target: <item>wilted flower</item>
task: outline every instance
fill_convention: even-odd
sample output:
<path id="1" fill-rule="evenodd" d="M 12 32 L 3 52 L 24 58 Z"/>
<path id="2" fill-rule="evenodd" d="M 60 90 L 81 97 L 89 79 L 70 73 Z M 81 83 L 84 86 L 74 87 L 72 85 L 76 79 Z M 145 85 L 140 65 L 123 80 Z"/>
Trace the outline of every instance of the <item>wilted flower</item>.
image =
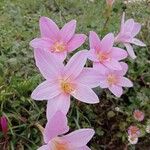
<path id="1" fill-rule="evenodd" d="M 146 128 L 146 132 L 149 133 L 150 133 L 150 125 L 147 125 Z"/>
<path id="2" fill-rule="evenodd" d="M 90 128 L 84 129 L 80 129 L 66 135 L 62 135 L 68 132 L 69 128 L 67 124 L 67 119 L 65 115 L 62 112 L 58 111 L 48 122 L 45 127 L 43 135 L 44 139 L 45 145 L 41 146 L 38 150 L 75 150 L 89 150 L 91 149 L 87 146 L 86 146 L 89 141 L 90 141 L 94 134 L 95 133 L 93 129 L 88 129 Z"/>
<path id="3" fill-rule="evenodd" d="M 0 121 L 1 129 L 4 135 L 6 136 L 6 135 L 8 131 L 8 125 L 7 118 L 4 116 L 3 115 L 0 119 Z"/>
<path id="4" fill-rule="evenodd" d="M 140 129 L 136 126 L 130 126 L 128 130 L 128 135 L 132 137 L 139 137 L 140 135 Z"/>
<path id="5" fill-rule="evenodd" d="M 58 29 L 60 28 L 50 19 L 46 17 L 41 17 L 39 23 L 41 35 L 41 36 L 42 37 L 33 39 L 30 43 L 31 46 L 36 49 L 39 48 L 43 50 L 45 50 L 51 53 L 57 57 L 57 59 L 59 59 L 63 61 L 66 58 L 67 54 L 68 53 L 73 51 L 79 47 L 85 42 L 86 36 L 87 35 L 81 34 L 75 34 L 76 24 L 76 20 L 72 20 L 64 25 L 62 29 Z"/>
<path id="6" fill-rule="evenodd" d="M 128 142 L 129 140 L 130 144 L 134 144 L 132 145 L 137 144 L 138 140 L 138 137 L 128 136 Z"/>
<path id="7" fill-rule="evenodd" d="M 139 121 L 143 121 L 144 117 L 144 113 L 143 112 L 139 110 L 135 110 L 133 114 L 135 119 Z"/>

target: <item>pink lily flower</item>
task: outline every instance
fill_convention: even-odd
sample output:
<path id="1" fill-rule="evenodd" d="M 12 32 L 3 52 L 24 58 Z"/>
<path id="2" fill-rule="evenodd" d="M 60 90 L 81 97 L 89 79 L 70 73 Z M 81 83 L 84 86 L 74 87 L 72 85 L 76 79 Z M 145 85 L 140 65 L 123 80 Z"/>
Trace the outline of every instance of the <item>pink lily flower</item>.
<path id="1" fill-rule="evenodd" d="M 111 33 L 107 34 L 100 42 L 100 40 L 98 36 L 95 32 L 91 31 L 89 36 L 90 44 L 90 49 L 88 57 L 92 62 L 93 60 L 93 66 L 99 70 L 103 70 L 103 69 L 107 68 L 115 70 L 120 70 L 122 69 L 120 64 L 119 61 L 127 57 L 127 55 L 126 51 L 120 48 L 114 47 L 113 48 L 114 40 L 114 35 Z"/>
<path id="2" fill-rule="evenodd" d="M 115 41 L 115 42 L 122 43 L 123 43 L 126 48 L 128 52 L 128 53 L 133 60 L 134 58 L 135 60 L 136 56 L 132 47 L 131 44 L 134 44 L 140 46 L 146 46 L 143 42 L 136 38 L 134 37 L 140 32 L 141 28 L 141 24 L 140 24 L 136 22 L 132 19 L 127 19 L 129 20 L 125 21 L 125 13 L 123 13 L 121 24 L 121 28 L 119 34 L 116 36 Z"/>
<path id="3" fill-rule="evenodd" d="M 60 28 L 50 19 L 46 17 L 41 17 L 39 22 L 40 28 L 41 36 L 42 37 L 33 39 L 30 43 L 31 47 L 35 48 L 35 49 L 39 48 L 50 52 L 52 53 L 58 58 L 63 61 L 66 57 L 68 52 L 72 52 L 73 51 L 79 47 L 84 43 L 86 39 L 86 35 L 82 34 L 75 34 L 76 24 L 76 20 L 72 20 L 63 26 L 62 29 L 58 29 Z"/>
<path id="4" fill-rule="evenodd" d="M 35 56 L 36 64 L 42 74 L 46 80 L 37 87 L 33 92 L 31 96 L 34 100 L 48 100 L 47 109 L 47 117 L 49 118 L 59 110 L 63 112 L 66 115 L 68 111 L 70 106 L 70 96 L 72 96 L 81 101 L 87 103 L 92 104 L 100 102 L 97 96 L 93 91 L 91 88 L 98 86 L 99 81 L 95 75 L 95 73 L 93 69 L 89 68 L 84 68 L 87 58 L 87 51 L 85 50 L 80 51 L 73 56 L 65 66 L 62 62 L 57 59 L 52 58 L 54 57 L 54 56 L 47 52 L 39 49 L 35 51 Z"/>
<path id="5" fill-rule="evenodd" d="M 91 149 L 87 146 L 86 146 L 87 144 L 93 136 L 95 132 L 94 131 L 93 129 L 80 129 L 73 132 L 69 134 L 65 135 L 62 134 L 66 134 L 64 133 L 68 132 L 69 128 L 67 125 L 67 119 L 65 115 L 62 112 L 58 111 L 48 122 L 45 127 L 43 135 L 44 139 L 45 145 L 41 146 L 38 150 L 89 150 Z"/>
<path id="6" fill-rule="evenodd" d="M 100 85 L 101 88 L 108 88 L 116 97 L 120 97 L 123 93 L 123 91 L 122 87 L 132 87 L 133 85 L 133 83 L 127 78 L 123 76 L 126 74 L 126 73 L 128 69 L 128 67 L 126 63 L 120 62 L 121 66 L 122 66 L 122 70 L 118 71 L 111 70 L 107 69 L 102 73 L 104 74 L 101 74 Z"/>
<path id="7" fill-rule="evenodd" d="M 2 131 L 4 135 L 5 137 L 8 131 L 8 125 L 7 118 L 4 116 L 3 115 L 0 119 L 0 123 Z"/>

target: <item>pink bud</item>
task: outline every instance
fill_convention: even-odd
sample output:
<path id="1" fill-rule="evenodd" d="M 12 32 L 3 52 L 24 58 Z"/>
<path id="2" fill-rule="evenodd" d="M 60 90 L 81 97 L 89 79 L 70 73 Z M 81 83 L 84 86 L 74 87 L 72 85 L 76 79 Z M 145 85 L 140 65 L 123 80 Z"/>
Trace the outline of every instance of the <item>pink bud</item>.
<path id="1" fill-rule="evenodd" d="M 140 135 L 140 129 L 136 126 L 130 126 L 128 129 L 128 135 L 132 137 L 139 137 Z"/>
<path id="2" fill-rule="evenodd" d="M 0 123 L 3 134 L 6 135 L 8 131 L 8 125 L 7 118 L 4 116 L 3 115 L 0 119 Z"/>
<path id="3" fill-rule="evenodd" d="M 143 112 L 139 110 L 135 110 L 133 114 L 134 118 L 139 121 L 143 121 L 144 119 L 144 113 Z"/>
<path id="4" fill-rule="evenodd" d="M 112 7 L 112 6 L 115 1 L 116 0 L 106 0 L 107 5 L 111 7 Z"/>

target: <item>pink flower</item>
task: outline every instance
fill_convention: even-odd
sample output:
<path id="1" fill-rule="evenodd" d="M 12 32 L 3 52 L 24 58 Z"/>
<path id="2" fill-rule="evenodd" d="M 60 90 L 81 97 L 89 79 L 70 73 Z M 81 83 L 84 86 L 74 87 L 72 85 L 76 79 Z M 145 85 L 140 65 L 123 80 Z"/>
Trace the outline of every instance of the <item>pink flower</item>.
<path id="1" fill-rule="evenodd" d="M 130 144 L 134 145 L 138 143 L 138 137 L 133 137 L 129 135 L 128 138 L 128 142 L 129 140 Z"/>
<path id="2" fill-rule="evenodd" d="M 132 137 L 136 137 L 135 138 L 140 136 L 140 129 L 136 126 L 130 126 L 128 130 L 128 135 Z"/>
<path id="3" fill-rule="evenodd" d="M 107 5 L 111 7 L 112 7 L 112 6 L 115 1 L 116 0 L 106 0 Z"/>
<path id="4" fill-rule="evenodd" d="M 107 69 L 100 71 L 101 75 L 99 76 L 101 76 L 100 81 L 100 87 L 103 88 L 108 88 L 115 96 L 120 97 L 122 95 L 123 91 L 122 87 L 131 87 L 133 86 L 132 82 L 127 78 L 123 76 L 126 74 L 126 73 L 128 69 L 128 67 L 126 63 L 120 62 L 121 67 L 122 65 L 122 70 L 120 71 L 116 71 Z"/>
<path id="5" fill-rule="evenodd" d="M 94 134 L 94 130 L 92 129 L 80 129 L 73 132 L 69 134 L 65 135 L 62 134 L 66 134 L 64 133 L 68 132 L 69 128 L 67 125 L 67 119 L 65 115 L 64 117 L 64 114 L 59 111 L 47 122 L 43 135 L 44 139 L 45 145 L 44 145 L 37 150 L 89 150 L 91 149 L 87 146 L 86 146 L 87 144 L 93 136 Z"/>
<path id="6" fill-rule="evenodd" d="M 46 80 L 37 87 L 33 92 L 31 96 L 33 99 L 38 100 L 48 100 L 47 109 L 47 117 L 49 118 L 58 110 L 62 111 L 66 115 L 68 111 L 70 106 L 70 96 L 72 96 L 79 100 L 83 102 L 92 104 L 100 102 L 97 96 L 94 92 L 93 92 L 91 88 L 98 86 L 99 81 L 95 75 L 95 73 L 93 69 L 89 68 L 84 68 L 87 58 L 87 51 L 85 50 L 80 51 L 73 56 L 65 66 L 62 62 L 57 59 L 54 59 L 52 54 L 45 51 L 39 49 L 35 51 L 35 56 L 36 64 L 39 69 Z"/>
<path id="7" fill-rule="evenodd" d="M 8 131 L 8 125 L 7 118 L 4 116 L 3 115 L 0 119 L 0 123 L 3 134 L 6 136 L 6 135 Z"/>
<path id="8" fill-rule="evenodd" d="M 98 36 L 95 32 L 91 31 L 90 34 L 89 38 L 90 42 L 90 49 L 88 58 L 93 61 L 93 66 L 97 68 L 98 70 L 102 70 L 106 68 L 112 69 L 115 70 L 120 70 L 122 69 L 120 64 L 119 61 L 127 57 L 127 54 L 125 50 L 115 47 L 113 47 L 114 41 L 114 35 L 111 33 L 107 34 L 100 42 L 100 40 Z"/>
<path id="9" fill-rule="evenodd" d="M 41 17 L 39 23 L 40 27 L 41 37 L 40 38 L 36 38 L 30 42 L 30 44 L 33 48 L 37 49 L 38 48 L 48 51 L 54 54 L 58 58 L 63 61 L 66 57 L 67 56 L 67 52 L 71 52 L 78 48 L 79 47 L 85 42 L 86 36 L 87 35 L 81 34 L 75 34 L 76 22 L 76 20 L 72 20 L 66 24 L 64 26 L 61 30 L 58 27 L 52 20 L 46 17 Z"/>
<path id="10" fill-rule="evenodd" d="M 144 113 L 143 112 L 139 110 L 135 110 L 133 114 L 135 119 L 139 121 L 143 121 L 144 119 Z"/>
<path id="11" fill-rule="evenodd" d="M 121 25 L 121 28 L 119 34 L 116 36 L 115 41 L 116 42 L 123 43 L 125 46 L 131 58 L 134 59 L 136 58 L 136 56 L 131 45 L 132 44 L 138 45 L 141 46 L 146 46 L 145 44 L 136 38 L 134 37 L 140 32 L 141 28 L 141 24 L 140 24 L 136 22 L 132 19 L 128 19 L 125 23 L 125 13 L 123 13 Z"/>

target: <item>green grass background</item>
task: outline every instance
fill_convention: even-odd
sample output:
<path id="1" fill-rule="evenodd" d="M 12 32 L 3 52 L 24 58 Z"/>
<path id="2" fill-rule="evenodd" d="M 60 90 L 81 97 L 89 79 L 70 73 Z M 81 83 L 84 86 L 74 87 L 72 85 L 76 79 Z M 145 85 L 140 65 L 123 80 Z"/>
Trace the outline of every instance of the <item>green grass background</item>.
<path id="1" fill-rule="evenodd" d="M 150 118 L 150 65 L 150 5 L 148 2 L 136 3 L 125 5 L 122 0 L 116 0 L 111 17 L 106 27 L 105 25 L 106 19 L 105 0 L 96 0 L 93 2 L 86 0 L 4 0 L 0 0 L 0 115 L 6 115 L 9 122 L 9 129 L 8 138 L 5 142 L 5 140 L 0 132 L 0 149 L 9 150 L 36 150 L 42 143 L 42 136 L 35 124 L 39 123 L 44 126 L 46 122 L 45 112 L 46 102 L 36 102 L 30 98 L 31 93 L 33 90 L 43 79 L 35 65 L 33 55 L 33 51 L 29 46 L 29 42 L 35 37 L 39 36 L 39 27 L 38 23 L 40 16 L 46 16 L 52 19 L 61 27 L 68 21 L 72 19 L 77 19 L 77 32 L 88 35 L 89 31 L 94 30 L 102 37 L 108 32 L 117 33 L 120 27 L 120 23 L 122 12 L 126 11 L 127 18 L 133 18 L 143 25 L 142 30 L 138 36 L 143 41 L 148 45 L 145 48 L 134 46 L 137 56 L 136 60 L 127 59 L 126 61 L 129 65 L 129 70 L 127 75 L 134 83 L 134 87 L 129 89 L 125 89 L 123 96 L 120 99 L 116 98 L 107 90 L 95 89 L 102 101 L 96 105 L 88 105 L 83 103 L 79 103 L 73 99 L 70 111 L 68 115 L 71 131 L 79 128 L 88 127 L 93 127 L 97 133 L 89 144 L 92 150 L 122 150 L 127 147 L 130 149 L 142 149 L 150 150 L 150 139 L 144 130 L 145 126 Z M 128 146 L 127 135 L 126 133 L 127 129 L 132 124 L 137 124 L 142 130 L 142 136 L 136 146 Z M 138 123 L 133 119 L 132 115 L 133 109 L 141 109 L 145 114 L 145 121 Z M 88 49 L 88 40 L 79 50 L 84 49 L 82 48 Z M 121 108 L 121 112 L 116 112 L 115 109 L 117 107 Z"/>

